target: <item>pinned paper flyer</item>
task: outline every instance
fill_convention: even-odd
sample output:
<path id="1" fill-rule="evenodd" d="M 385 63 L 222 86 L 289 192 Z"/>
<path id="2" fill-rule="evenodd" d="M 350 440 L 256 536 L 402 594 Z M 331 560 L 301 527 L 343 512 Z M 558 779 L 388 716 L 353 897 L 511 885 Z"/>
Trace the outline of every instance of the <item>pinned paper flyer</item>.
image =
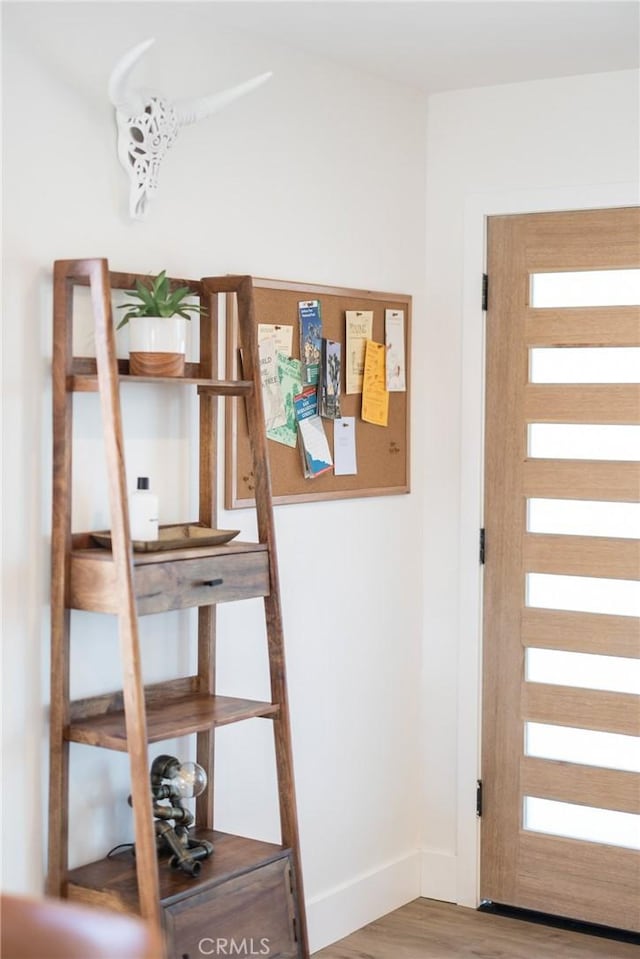
<path id="1" fill-rule="evenodd" d="M 300 353 L 303 369 L 303 382 L 310 385 L 318 384 L 320 366 L 322 330 L 321 305 L 319 300 L 310 300 L 298 302 L 298 310 L 300 329 Z"/>
<path id="2" fill-rule="evenodd" d="M 405 362 L 404 321 L 404 310 L 385 309 L 385 316 L 386 375 L 386 387 L 388 391 L 406 392 Z"/>
<path id="3" fill-rule="evenodd" d="M 373 326 L 373 311 L 345 311 L 346 323 L 346 394 L 362 393 L 366 342 L 371 339 Z"/>
<path id="4" fill-rule="evenodd" d="M 304 473 L 306 478 L 313 478 L 331 470 L 334 465 L 321 418 L 318 414 L 317 390 L 310 386 L 294 397 L 294 408 L 301 440 L 301 451 Z"/>
<path id="5" fill-rule="evenodd" d="M 323 337 L 321 351 L 320 377 L 318 386 L 319 402 L 320 407 L 319 412 L 322 417 L 330 419 L 340 418 L 341 412 L 341 343 Z"/>
<path id="6" fill-rule="evenodd" d="M 267 431 L 268 438 L 287 446 L 293 447 L 297 446 L 297 425 L 294 407 L 294 396 L 298 394 L 302 387 L 302 366 L 299 360 L 285 357 L 282 353 L 277 353 L 278 376 L 285 409 L 286 419 L 284 425 L 272 428 Z"/>
<path id="7" fill-rule="evenodd" d="M 362 397 L 362 420 L 380 426 L 387 426 L 388 420 L 389 394 L 386 388 L 386 367 L 385 362 L 386 348 L 384 344 L 368 340 L 366 344 Z"/>
<path id="8" fill-rule="evenodd" d="M 276 342 L 274 336 L 268 336 L 259 341 L 259 355 L 265 423 L 267 431 L 284 425 L 287 421 L 283 397 L 280 384 L 276 346 Z"/>
<path id="9" fill-rule="evenodd" d="M 287 358 L 292 356 L 293 329 L 293 325 L 266 324 L 260 323 L 258 326 L 258 340 L 260 344 L 264 338 L 274 337 L 276 345 L 276 352 L 284 354 Z"/>
<path id="10" fill-rule="evenodd" d="M 334 419 L 334 472 L 335 476 L 344 475 L 357 475 L 355 417 L 350 416 Z"/>

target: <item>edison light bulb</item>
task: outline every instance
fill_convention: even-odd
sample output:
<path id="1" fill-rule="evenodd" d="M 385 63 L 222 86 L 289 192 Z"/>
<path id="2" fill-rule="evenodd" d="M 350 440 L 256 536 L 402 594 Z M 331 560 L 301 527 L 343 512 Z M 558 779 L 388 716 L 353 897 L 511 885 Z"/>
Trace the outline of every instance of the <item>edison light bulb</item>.
<path id="1" fill-rule="evenodd" d="M 181 764 L 180 768 L 176 777 L 172 779 L 172 786 L 176 793 L 182 798 L 190 798 L 199 796 L 203 793 L 207 785 L 207 775 L 205 769 L 197 763 L 193 762 L 187 762 Z"/>

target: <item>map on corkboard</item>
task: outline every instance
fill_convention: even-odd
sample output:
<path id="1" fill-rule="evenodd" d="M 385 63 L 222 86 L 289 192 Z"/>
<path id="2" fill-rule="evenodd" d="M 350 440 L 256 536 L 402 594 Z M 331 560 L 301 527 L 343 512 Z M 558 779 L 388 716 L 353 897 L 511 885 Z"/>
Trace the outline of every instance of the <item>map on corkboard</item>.
<path id="1" fill-rule="evenodd" d="M 385 343 L 385 310 L 404 314 L 404 334 L 406 390 L 389 392 L 387 426 L 379 426 L 361 420 L 362 394 L 345 391 L 345 362 L 342 366 L 340 412 L 343 417 L 355 417 L 357 474 L 336 476 L 332 470 L 311 478 L 305 478 L 299 449 L 268 439 L 269 460 L 274 505 L 318 500 L 402 494 L 410 491 L 409 421 L 410 387 L 411 299 L 409 295 L 385 293 L 259 278 L 253 278 L 256 323 L 293 327 L 291 356 L 300 359 L 299 304 L 305 301 L 319 300 L 322 322 L 322 336 L 341 343 L 344 356 L 347 311 L 373 311 L 372 341 Z M 243 399 L 226 398 L 225 473 L 225 508 L 230 509 L 253 506 L 253 471 Z M 235 295 L 227 294 L 227 378 L 238 378 L 239 348 Z M 329 446 L 333 452 L 333 422 L 323 418 Z"/>

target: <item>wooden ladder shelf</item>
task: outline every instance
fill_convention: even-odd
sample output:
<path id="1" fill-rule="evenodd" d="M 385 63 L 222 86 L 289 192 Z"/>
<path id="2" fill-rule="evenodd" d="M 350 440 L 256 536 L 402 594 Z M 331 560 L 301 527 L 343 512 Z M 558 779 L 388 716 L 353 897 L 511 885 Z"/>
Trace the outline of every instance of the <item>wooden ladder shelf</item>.
<path id="1" fill-rule="evenodd" d="M 106 259 L 60 260 L 54 264 L 53 424 L 51 731 L 48 894 L 137 914 L 163 928 L 168 959 L 195 959 L 202 939 L 253 939 L 275 959 L 308 959 L 308 947 L 297 822 L 277 558 L 251 278 L 247 276 L 209 277 L 198 281 L 171 279 L 173 285 L 187 285 L 201 302 L 199 361 L 187 364 L 184 377 L 135 377 L 128 374 L 128 361 L 117 360 L 111 300 L 112 290 L 129 290 L 141 275 L 110 272 Z M 232 541 L 223 546 L 189 547 L 153 553 L 133 552 L 130 534 L 119 387 L 122 381 L 181 384 L 197 391 L 199 406 L 199 523 L 216 528 L 216 439 L 219 396 L 244 397 L 252 451 L 258 532 L 257 543 Z M 267 843 L 216 832 L 213 820 L 215 727 L 255 717 L 263 717 L 273 724 L 282 842 Z M 136 855 L 121 853 L 70 871 L 68 865 L 69 746 L 70 741 L 129 753 Z M 149 777 L 148 745 L 190 734 L 196 735 L 196 759 L 207 771 L 209 786 L 196 801 L 196 835 L 214 842 L 214 855 L 201 862 L 201 874 L 192 878 L 158 860 Z M 215 674 L 216 607 L 219 602 L 263 597 L 272 700 L 265 702 L 216 695 Z M 96 545 L 89 532 L 71 532 L 73 393 L 98 392 L 101 404 L 111 520 L 111 550 Z M 70 701 L 70 609 L 110 613 L 117 616 L 122 674 L 122 689 L 81 700 Z M 140 615 L 197 606 L 198 610 L 198 662 L 196 675 L 144 686 L 138 626 Z M 236 296 L 244 380 L 217 380 L 218 302 L 222 294 Z M 95 331 L 96 359 L 73 356 L 74 287 L 89 286 Z"/>

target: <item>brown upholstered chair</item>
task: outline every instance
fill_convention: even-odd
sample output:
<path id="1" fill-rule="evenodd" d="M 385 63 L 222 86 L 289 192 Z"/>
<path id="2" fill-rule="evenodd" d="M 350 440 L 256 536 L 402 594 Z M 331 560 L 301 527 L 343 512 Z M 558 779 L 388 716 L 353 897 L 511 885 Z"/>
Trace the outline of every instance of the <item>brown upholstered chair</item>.
<path id="1" fill-rule="evenodd" d="M 0 956 L 4 959 L 162 959 L 162 948 L 158 937 L 148 924 L 135 917 L 50 898 L 39 899 L 3 894 L 0 898 L 1 938 Z"/>

